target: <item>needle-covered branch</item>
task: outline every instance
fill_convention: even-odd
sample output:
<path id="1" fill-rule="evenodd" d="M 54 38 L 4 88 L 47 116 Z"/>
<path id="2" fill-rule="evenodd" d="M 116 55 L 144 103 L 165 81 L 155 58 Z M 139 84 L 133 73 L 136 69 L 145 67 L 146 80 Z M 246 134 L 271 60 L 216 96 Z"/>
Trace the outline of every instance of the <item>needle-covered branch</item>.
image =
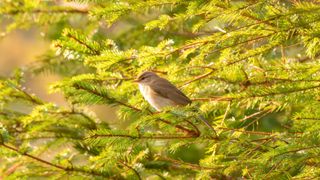
<path id="1" fill-rule="evenodd" d="M 15 152 L 21 155 L 29 158 L 39 163 L 45 164 L 45 165 L 56 168 L 60 170 L 68 172 L 79 173 L 88 174 L 94 176 L 108 177 L 110 176 L 106 173 L 101 172 L 91 169 L 93 170 L 86 170 L 81 168 L 75 167 L 67 167 L 56 164 L 50 162 L 45 160 L 38 157 L 25 152 L 20 152 L 19 149 L 16 148 L 12 146 L 8 145 L 4 143 L 0 143 L 0 146 Z"/>
<path id="2" fill-rule="evenodd" d="M 319 53 L 320 5 L 314 1 L 297 1 L 293 0 L 273 1 L 260 0 L 252 1 L 201 1 L 166 0 L 148 1 L 141 0 L 95 1 L 6 1 L 0 2 L 0 20 L 3 24 L 3 39 L 16 29 L 33 29 L 27 34 L 31 39 L 30 33 L 37 32 L 51 44 L 49 50 L 36 61 L 7 77 L 0 77 L 0 134 L 2 138 L 0 174 L 4 172 L 9 179 L 49 176 L 58 179 L 81 178 L 138 179 L 245 179 L 292 179 L 315 178 L 319 177 L 319 151 L 320 77 Z M 151 71 L 170 81 L 193 101 L 185 107 L 170 107 L 162 112 L 155 112 L 141 95 L 137 84 L 131 81 L 144 71 Z M 50 73 L 61 78 L 50 87 L 50 92 L 62 94 L 66 103 L 65 107 L 32 94 L 41 88 L 29 88 L 30 74 L 37 76 L 42 73 Z M 217 138 L 211 138 L 212 132 L 197 120 L 200 114 L 217 133 Z M 115 105 L 113 117 L 104 109 L 95 113 L 97 106 L 105 108 Z"/>

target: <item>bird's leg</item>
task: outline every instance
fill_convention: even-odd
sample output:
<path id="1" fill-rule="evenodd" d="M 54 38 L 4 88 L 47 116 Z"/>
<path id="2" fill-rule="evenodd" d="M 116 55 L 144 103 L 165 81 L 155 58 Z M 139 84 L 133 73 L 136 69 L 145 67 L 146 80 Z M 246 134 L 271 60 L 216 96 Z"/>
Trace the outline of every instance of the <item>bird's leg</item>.
<path id="1" fill-rule="evenodd" d="M 158 119 L 161 121 L 162 121 L 162 122 L 175 127 L 176 129 L 187 133 L 189 135 L 193 136 L 198 137 L 198 133 L 197 132 L 184 127 L 180 125 L 174 125 L 170 122 L 166 120 L 162 119 Z"/>
<path id="2" fill-rule="evenodd" d="M 198 118 L 199 119 L 208 127 L 211 129 L 214 134 L 214 138 L 218 138 L 218 136 L 215 130 L 205 118 L 201 115 L 199 115 Z"/>
<path id="3" fill-rule="evenodd" d="M 198 138 L 201 134 L 201 133 L 197 127 L 197 126 L 192 123 L 192 122 L 188 120 L 184 120 L 189 124 L 196 130 L 196 134 L 195 134 Z"/>

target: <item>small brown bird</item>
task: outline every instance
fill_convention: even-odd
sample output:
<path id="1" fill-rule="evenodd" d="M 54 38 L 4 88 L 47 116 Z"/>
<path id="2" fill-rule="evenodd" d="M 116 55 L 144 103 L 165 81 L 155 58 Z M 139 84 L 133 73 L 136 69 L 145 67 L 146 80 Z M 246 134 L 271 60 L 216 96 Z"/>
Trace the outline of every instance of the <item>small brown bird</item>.
<path id="1" fill-rule="evenodd" d="M 148 71 L 147 71 L 138 76 L 138 79 L 134 82 L 138 82 L 140 91 L 145 99 L 149 102 L 149 104 L 153 107 L 158 111 L 161 111 L 164 107 L 173 106 L 185 106 L 191 103 L 192 101 L 183 93 L 176 87 L 167 80 L 158 76 L 158 75 L 152 72 Z M 215 131 L 211 125 L 200 115 L 199 118 L 202 121 L 212 130 L 215 132 Z"/>
<path id="2" fill-rule="evenodd" d="M 140 91 L 145 99 L 149 102 L 151 106 L 155 108 L 158 111 L 162 111 L 160 110 L 164 107 L 171 106 L 180 106 L 178 105 L 184 106 L 191 103 L 192 101 L 184 94 L 177 88 L 167 80 L 158 76 L 158 75 L 152 72 L 147 71 L 141 74 L 136 81 L 137 82 L 139 83 L 139 87 Z"/>

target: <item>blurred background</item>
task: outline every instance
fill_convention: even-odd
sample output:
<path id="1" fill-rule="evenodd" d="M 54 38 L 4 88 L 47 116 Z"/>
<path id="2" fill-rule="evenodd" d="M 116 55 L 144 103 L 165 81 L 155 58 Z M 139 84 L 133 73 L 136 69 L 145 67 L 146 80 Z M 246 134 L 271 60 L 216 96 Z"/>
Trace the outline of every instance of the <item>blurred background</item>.
<path id="1" fill-rule="evenodd" d="M 37 28 L 34 27 L 27 30 L 16 30 L 7 34 L 1 33 L 0 44 L 0 77 L 8 77 L 13 74 L 14 70 L 18 68 L 22 68 L 26 67 L 35 61 L 50 48 L 50 42 L 43 37 L 43 33 Z M 61 94 L 49 94 L 48 92 L 50 84 L 59 80 L 62 78 L 55 74 L 51 73 L 41 73 L 35 76 L 30 73 L 25 73 L 25 83 L 24 85 L 27 91 L 34 94 L 44 100 L 49 101 L 61 106 L 65 106 L 67 103 Z M 117 118 L 114 108 L 104 106 L 93 106 L 89 108 L 95 112 L 99 119 L 103 120 L 107 120 L 111 125 L 116 124 Z M 0 33 L 5 31 L 6 27 L 6 23 L 2 23 Z"/>

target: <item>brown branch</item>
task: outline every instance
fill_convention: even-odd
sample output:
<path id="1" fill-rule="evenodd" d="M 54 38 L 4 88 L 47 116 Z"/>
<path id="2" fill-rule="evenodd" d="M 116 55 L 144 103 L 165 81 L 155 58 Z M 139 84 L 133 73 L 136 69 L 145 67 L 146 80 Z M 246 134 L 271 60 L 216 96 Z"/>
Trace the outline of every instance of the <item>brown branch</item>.
<path id="1" fill-rule="evenodd" d="M 102 137 L 119 138 L 139 139 L 167 139 L 171 140 L 178 139 L 191 139 L 198 138 L 198 137 L 194 135 L 190 136 L 181 136 L 173 134 L 174 135 L 153 135 L 143 136 L 141 135 L 137 136 L 126 134 L 94 134 L 84 139 L 89 139 Z"/>
<path id="2" fill-rule="evenodd" d="M 310 60 L 313 60 L 319 58 L 320 54 L 316 54 L 318 55 L 315 55 L 315 57 L 309 57 L 307 56 L 303 58 L 298 59 L 298 63 L 299 62 L 301 63 L 306 62 Z"/>
<path id="3" fill-rule="evenodd" d="M 142 179 L 138 171 L 132 167 L 128 165 L 120 160 L 118 162 L 122 165 L 132 170 L 136 175 L 139 180 L 143 180 Z"/>
<path id="4" fill-rule="evenodd" d="M 217 128 L 222 130 L 225 131 L 232 131 L 241 132 L 245 134 L 249 134 L 262 135 L 274 135 L 275 133 L 270 132 L 254 131 L 248 131 L 239 129 L 229 128 L 219 127 L 221 128 Z"/>
<path id="5" fill-rule="evenodd" d="M 246 99 L 250 98 L 265 97 L 269 96 L 282 95 L 304 91 L 317 88 L 320 88 L 320 83 L 319 85 L 308 87 L 296 90 L 291 90 L 283 92 L 275 92 L 266 94 L 256 95 L 249 96 L 245 97 L 226 97 L 218 97 L 200 98 L 194 98 L 191 100 L 196 101 L 230 101 L 236 99 Z M 317 82 L 319 81 L 317 80 L 316 80 Z"/>
<path id="6" fill-rule="evenodd" d="M 252 118 L 253 117 L 254 117 L 261 114 L 269 111 L 268 109 L 267 111 L 265 110 L 261 111 L 259 111 L 248 116 L 246 116 L 242 119 L 238 121 L 241 122 L 242 122 Z"/>
<path id="7" fill-rule="evenodd" d="M 316 121 L 320 120 L 320 118 L 314 118 L 304 117 L 300 117 L 298 118 L 293 118 L 296 120 L 318 120 Z"/>
<path id="8" fill-rule="evenodd" d="M 198 76 L 193 79 L 186 82 L 182 85 L 181 84 L 180 88 L 185 86 L 191 83 L 205 78 L 214 73 L 214 70 L 211 71 L 202 75 Z"/>
<path id="9" fill-rule="evenodd" d="M 279 78 L 275 78 L 271 77 L 267 79 L 265 83 L 270 83 L 269 80 L 280 81 L 295 82 L 320 82 L 320 80 L 316 79 L 291 79 Z"/>
<path id="10" fill-rule="evenodd" d="M 83 87 L 78 84 L 74 84 L 73 86 L 78 89 L 83 90 L 96 95 L 101 97 L 105 99 L 114 101 L 116 103 L 129 108 L 135 110 L 133 111 L 141 112 L 142 110 L 131 105 L 125 103 L 121 101 L 116 100 L 116 99 L 105 96 L 104 95 L 99 93 L 100 92 L 95 91 L 92 89 L 87 89 Z"/>
<path id="11" fill-rule="evenodd" d="M 19 162 L 12 165 L 12 166 L 7 169 L 4 173 L 4 175 L 2 178 L 0 175 L 0 180 L 3 180 L 1 179 L 12 174 L 24 163 Z"/>
<path id="12" fill-rule="evenodd" d="M 261 36 L 251 39 L 241 42 L 229 46 L 221 47 L 223 48 L 218 48 L 215 50 L 210 53 L 212 53 L 218 51 L 224 50 L 225 49 L 230 48 L 253 41 L 254 41 L 265 38 L 270 36 L 275 33 L 271 33 L 271 34 L 263 36 Z M 213 74 L 216 69 L 214 68 L 210 68 L 213 70 L 209 72 L 202 75 L 198 76 L 193 79 L 186 82 L 182 85 L 181 84 L 180 88 L 185 86 L 193 82 L 203 79 L 212 74 Z M 231 61 L 226 64 L 226 66 L 229 66 L 233 64 L 237 63 L 253 56 L 255 56 L 258 54 L 252 54 L 254 55 L 247 56 L 242 58 L 235 61 Z M 193 45 L 201 43 L 205 43 L 204 42 L 200 42 L 198 43 L 192 43 L 182 47 L 184 47 L 190 48 L 188 47 L 193 47 Z M 180 47 L 173 51 L 178 51 L 176 50 L 178 49 L 182 49 L 184 48 Z M 211 41 L 208 40 L 206 43 Z M 258 53 L 261 54 L 261 52 Z M 224 68 L 224 67 L 225 66 L 221 67 Z"/>
<path id="13" fill-rule="evenodd" d="M 190 129 L 184 127 L 180 125 L 174 125 L 170 122 L 166 120 L 162 119 L 159 119 L 160 121 L 164 123 L 175 127 L 176 128 L 185 132 L 188 134 L 193 135 L 197 135 L 198 133 L 192 130 L 188 130 Z"/>
<path id="14" fill-rule="evenodd" d="M 224 78 L 216 77 L 211 77 L 211 79 L 215 79 L 213 80 L 224 82 L 229 84 L 238 85 L 254 86 L 255 85 L 259 86 L 260 85 L 271 85 L 284 82 L 293 82 L 291 83 L 300 82 L 320 82 L 320 80 L 316 79 L 290 79 L 280 78 L 268 77 L 264 77 L 267 78 L 263 81 L 259 82 L 248 82 L 247 80 L 245 81 L 230 81 Z M 279 81 L 281 82 L 276 82 Z"/>
<path id="15" fill-rule="evenodd" d="M 230 101 L 229 100 L 228 105 L 223 116 L 223 119 L 221 121 L 221 126 L 225 125 L 225 121 L 229 111 L 230 111 L 232 101 Z"/>
<path id="16" fill-rule="evenodd" d="M 186 67 L 186 69 L 191 69 L 198 68 L 203 69 L 207 69 L 216 70 L 212 67 L 208 66 L 188 66 L 190 67 Z"/>
<path id="17" fill-rule="evenodd" d="M 190 100 L 195 101 L 231 101 L 235 98 L 226 97 L 219 96 L 215 97 L 201 98 L 193 98 Z"/>
<path id="18" fill-rule="evenodd" d="M 279 139 L 275 137 L 277 136 L 271 136 L 269 137 L 268 137 L 256 139 L 251 140 L 250 142 L 255 142 L 264 141 L 277 139 Z"/>
<path id="19" fill-rule="evenodd" d="M 93 119 L 88 115 L 83 112 L 79 112 L 73 111 L 73 113 L 81 116 L 89 121 L 90 121 L 93 126 L 93 129 L 97 129 L 97 125 L 94 119 Z"/>
<path id="20" fill-rule="evenodd" d="M 93 124 L 93 128 L 91 129 L 97 129 L 97 125 L 94 119 L 93 119 L 88 115 L 83 112 L 79 112 L 74 110 L 73 108 L 72 111 L 64 111 L 66 110 L 60 111 L 47 111 L 47 113 L 48 113 L 56 115 L 78 115 L 88 120 L 91 124 L 92 126 Z"/>
<path id="21" fill-rule="evenodd" d="M 32 95 L 31 95 L 20 87 L 14 84 L 9 82 L 9 86 L 20 92 L 25 96 L 26 96 L 29 101 L 36 105 L 42 105 L 45 103 L 43 102 L 39 99 Z"/>
<path id="22" fill-rule="evenodd" d="M 281 164 L 284 159 L 282 159 L 279 161 L 271 167 L 269 171 L 264 175 L 264 178 L 267 178 L 269 174 Z"/>
<path id="23" fill-rule="evenodd" d="M 241 16 L 243 16 L 251 19 L 259 23 L 260 21 L 261 23 L 261 20 L 255 17 L 250 15 L 247 11 L 243 11 L 248 9 L 252 6 L 254 7 L 259 4 L 261 3 L 258 1 L 256 2 L 250 3 L 242 7 L 237 8 L 236 10 L 232 11 L 232 13 L 237 13 L 239 12 Z M 224 10 L 228 10 L 228 7 L 226 7 L 220 4 L 215 4 L 214 6 L 218 7 L 219 8 Z"/>
<path id="24" fill-rule="evenodd" d="M 252 57 L 262 54 L 262 52 L 260 52 L 247 56 L 244 57 L 236 60 L 235 61 L 231 61 L 226 63 L 225 66 L 222 66 L 220 69 L 226 68 L 224 67 L 227 66 L 228 66 L 238 63 L 247 59 L 251 57 Z M 271 48 L 268 48 L 270 49 L 264 50 L 265 51 L 272 49 Z M 277 46 L 272 46 L 272 47 L 273 48 Z"/>
<path id="25" fill-rule="evenodd" d="M 198 138 L 201 134 L 201 133 L 199 129 L 198 129 L 196 125 L 194 125 L 191 121 L 187 120 L 184 120 L 189 124 L 196 130 L 196 134 L 195 134 Z"/>
<path id="26" fill-rule="evenodd" d="M 47 139 L 63 139 L 78 140 L 83 140 L 83 138 L 81 137 L 64 136 L 59 135 L 55 136 L 51 136 L 47 135 L 49 136 L 35 136 L 24 138 L 19 138 L 19 140 L 32 140 Z"/>
<path id="27" fill-rule="evenodd" d="M 96 50 L 92 47 L 88 45 L 88 44 L 84 42 L 72 35 L 73 34 L 68 33 L 67 36 L 68 37 L 74 40 L 80 44 L 84 46 L 92 52 L 93 52 L 93 55 L 100 55 L 100 51 Z"/>
<path id="28" fill-rule="evenodd" d="M 320 148 L 320 145 L 316 145 L 314 146 L 306 147 L 298 149 L 290 150 L 276 155 L 272 157 L 271 156 L 269 160 L 272 158 L 277 157 L 282 155 L 291 153 L 295 153 L 299 151 L 308 150 L 316 148 Z"/>
<path id="29" fill-rule="evenodd" d="M 265 111 L 261 111 L 264 112 L 259 115 L 261 116 L 255 117 L 257 118 L 249 123 L 244 127 L 242 128 L 247 128 L 253 124 L 258 121 L 265 116 L 272 112 L 272 110 L 267 110 Z"/>
<path id="30" fill-rule="evenodd" d="M 228 46 L 223 46 L 225 47 L 218 48 L 211 52 L 209 53 L 212 53 L 224 50 L 225 49 L 231 48 L 242 44 L 248 43 L 250 42 L 259 40 L 265 38 L 269 37 L 274 34 L 276 33 L 270 33 L 270 34 L 262 36 L 260 36 L 244 41 L 233 44 Z"/>
<path id="31" fill-rule="evenodd" d="M 127 77 L 129 78 L 108 78 L 103 81 L 126 81 L 133 80 L 136 78 L 131 78 Z"/>
<path id="32" fill-rule="evenodd" d="M 222 32 L 216 29 L 215 30 L 207 31 L 192 32 L 188 31 L 183 31 L 179 32 L 173 31 L 168 31 L 167 29 L 166 33 L 178 36 L 184 36 L 190 38 L 195 38 L 201 36 L 207 36 L 213 34 L 217 32 Z"/>
<path id="33" fill-rule="evenodd" d="M 107 177 L 108 176 L 100 172 L 93 170 L 84 170 L 79 168 L 73 167 L 67 167 L 56 164 L 54 164 L 50 162 L 35 156 L 25 152 L 25 153 L 20 152 L 19 149 L 16 148 L 12 146 L 10 146 L 2 142 L 0 142 L 0 146 L 4 147 L 5 148 L 13 151 L 23 156 L 25 156 L 36 161 L 49 166 L 54 167 L 61 170 L 68 172 L 76 172 L 88 174 L 92 175 L 99 176 Z"/>
<path id="34" fill-rule="evenodd" d="M 240 129 L 228 128 L 220 127 L 217 129 L 220 129 L 224 131 L 232 131 L 241 132 L 245 134 L 249 134 L 262 135 L 277 135 L 277 133 L 270 132 L 256 131 L 248 131 Z M 303 134 L 303 132 L 285 132 L 289 134 L 294 134 L 298 135 L 299 134 Z"/>
<path id="35" fill-rule="evenodd" d="M 181 161 L 175 159 L 167 158 L 169 157 L 156 156 L 157 160 L 163 161 L 167 161 L 175 164 L 184 166 L 185 167 L 190 169 L 201 170 L 216 170 L 222 168 L 224 168 L 224 166 L 213 167 L 201 166 L 197 164 L 194 164 Z"/>
<path id="36" fill-rule="evenodd" d="M 11 10 L 6 12 L 1 13 L 4 15 L 14 15 L 22 13 L 31 13 L 35 14 L 42 13 L 49 13 L 47 14 L 56 13 L 73 13 L 84 14 L 88 14 L 88 9 L 34 9 L 30 11 L 25 10 L 21 9 L 13 9 L 15 10 Z"/>
<path id="37" fill-rule="evenodd" d="M 312 89 L 318 88 L 320 87 L 320 83 L 319 85 L 308 87 L 296 90 L 291 90 L 283 92 L 275 92 L 267 94 L 257 95 L 255 95 L 247 97 L 242 97 L 236 99 L 252 98 L 261 97 L 271 96 L 285 94 L 295 93 L 297 92 L 304 91 Z"/>
<path id="38" fill-rule="evenodd" d="M 63 170 L 67 171 L 68 168 L 66 167 L 51 163 L 51 162 L 41 159 L 35 156 L 31 155 L 27 153 L 22 153 L 17 149 L 16 148 L 3 143 L 0 144 L 0 145 L 6 148 L 16 152 L 17 153 L 30 158 L 37 161 L 50 166 L 57 168 L 61 170 Z"/>
<path id="39" fill-rule="evenodd" d="M 254 155 L 251 153 L 253 153 L 259 149 L 264 145 L 272 141 L 274 139 L 272 138 L 268 138 L 270 139 L 262 140 L 264 141 L 259 144 L 254 148 L 244 155 L 246 157 L 250 158 L 249 155 L 251 155 L 251 159 Z M 251 142 L 253 142 L 252 140 Z"/>

